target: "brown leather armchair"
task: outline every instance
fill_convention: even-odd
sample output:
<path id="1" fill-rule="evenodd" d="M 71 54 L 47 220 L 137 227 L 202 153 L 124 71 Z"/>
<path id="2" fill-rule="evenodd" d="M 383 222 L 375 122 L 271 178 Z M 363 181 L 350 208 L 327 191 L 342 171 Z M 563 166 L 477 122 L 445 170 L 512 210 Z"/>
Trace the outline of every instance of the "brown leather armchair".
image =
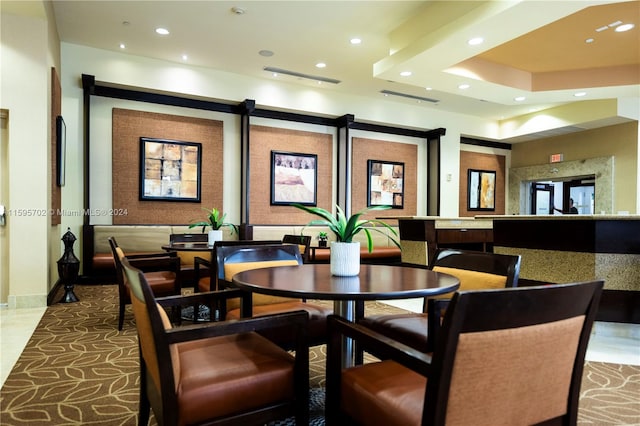
<path id="1" fill-rule="evenodd" d="M 280 244 L 279 240 L 223 240 L 214 242 L 214 246 L 210 252 L 211 254 L 210 259 L 199 257 L 194 257 L 195 277 L 194 292 L 203 291 L 208 291 L 217 290 L 217 272 L 215 250 L 217 247 L 226 246 L 238 246 L 261 245 Z"/>
<path id="2" fill-rule="evenodd" d="M 311 236 L 303 235 L 285 234 L 282 239 L 282 243 L 293 244 L 297 244 L 304 263 L 308 263 L 309 261 L 310 252 Z"/>
<path id="3" fill-rule="evenodd" d="M 272 245 L 242 246 L 220 246 L 215 249 L 219 288 L 233 288 L 232 277 L 237 273 L 252 269 L 270 267 L 301 265 L 302 261 L 297 244 L 274 244 Z M 251 303 L 246 303 L 242 306 L 236 301 L 231 301 L 226 304 L 226 312 L 222 312 L 222 316 L 228 319 L 238 319 L 244 317 L 252 317 L 282 312 L 305 310 L 309 315 L 309 344 L 313 346 L 326 343 L 326 317 L 333 312 L 331 308 L 297 299 L 258 294 L 252 294 Z M 291 338 L 284 333 L 265 333 L 264 335 L 281 345 L 287 347 Z"/>
<path id="4" fill-rule="evenodd" d="M 308 357 L 306 334 L 308 318 L 304 311 L 229 322 L 203 323 L 174 328 L 165 310 L 201 303 L 211 303 L 215 297 L 220 302 L 243 295 L 238 289 L 155 299 L 143 272 L 131 266 L 126 256 L 122 261 L 123 270 L 130 287 L 140 346 L 140 395 L 139 424 L 147 424 L 151 407 L 159 425 L 239 424 L 261 424 L 295 415 L 297 424 L 307 424 L 309 416 L 308 402 L 309 398 Z M 272 327 L 291 329 L 295 339 L 295 357 L 255 332 Z"/>
<path id="5" fill-rule="evenodd" d="M 455 276 L 461 280 L 459 290 L 483 289 L 517 287 L 520 267 L 520 256 L 453 249 L 439 249 L 435 255 L 430 269 Z M 438 297 L 425 299 L 423 305 L 423 313 L 396 314 L 367 316 L 358 320 L 360 324 L 424 352 L 434 351 L 441 320 L 452 293 Z"/>
<path id="6" fill-rule="evenodd" d="M 360 425 L 479 425 L 518 424 L 573 425 L 577 423 L 578 404 L 585 354 L 603 286 L 602 280 L 592 282 L 494 290 L 463 291 L 455 294 L 445 314 L 440 340 L 432 356 L 407 346 L 364 327 L 333 316 L 328 318 L 326 421 L 327 426 L 349 424 L 349 419 Z M 341 365 L 341 344 L 344 336 L 349 337 L 373 356 L 383 360 L 345 369 Z"/>
<path id="7" fill-rule="evenodd" d="M 181 290 L 181 286 L 179 278 L 180 272 L 180 260 L 175 252 L 160 252 L 158 253 L 150 253 L 130 255 L 128 257 L 130 262 L 137 268 L 143 270 L 154 295 L 159 296 L 164 296 L 180 294 Z M 108 239 L 112 252 L 115 265 L 116 275 L 119 293 L 119 305 L 118 330 L 122 330 L 124 321 L 125 306 L 131 302 L 128 286 L 122 271 L 122 260 L 125 256 L 125 253 L 117 243 L 114 237 L 109 237 Z"/>

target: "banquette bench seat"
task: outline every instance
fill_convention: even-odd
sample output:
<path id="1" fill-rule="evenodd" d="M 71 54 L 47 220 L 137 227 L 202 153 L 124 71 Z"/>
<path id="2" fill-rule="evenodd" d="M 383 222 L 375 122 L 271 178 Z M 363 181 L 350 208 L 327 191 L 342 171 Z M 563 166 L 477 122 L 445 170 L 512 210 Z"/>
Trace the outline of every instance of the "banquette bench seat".
<path id="1" fill-rule="evenodd" d="M 170 234 L 199 233 L 201 228 L 190 228 L 186 225 L 84 225 L 83 230 L 83 257 L 82 261 L 83 275 L 95 279 L 110 279 L 115 278 L 115 273 L 113 257 L 108 241 L 108 237 L 115 237 L 119 245 L 126 254 L 156 253 L 162 251 L 162 246 L 170 243 Z M 204 254 L 199 252 L 190 252 L 181 256 L 181 265 L 183 270 L 191 268 L 193 264 L 193 256 Z M 224 239 L 237 239 L 237 234 L 231 235 L 229 231 L 224 230 Z"/>
<path id="2" fill-rule="evenodd" d="M 109 236 L 115 238 L 126 254 L 155 253 L 161 251 L 163 245 L 169 244 L 171 234 L 192 233 L 199 233 L 202 228 L 190 228 L 186 225 L 84 225 L 83 230 L 82 267 L 84 276 L 96 280 L 106 280 L 115 279 L 114 261 L 108 241 Z M 240 229 L 240 236 L 236 233 L 232 234 L 228 228 L 223 229 L 225 240 L 249 239 L 258 240 L 281 240 L 285 234 L 301 234 L 312 236 L 312 246 L 317 245 L 317 237 L 319 232 L 324 231 L 328 233 L 331 242 L 334 238 L 328 228 L 320 226 L 268 225 L 243 225 Z M 379 228 L 384 233 L 372 232 L 374 247 L 370 254 L 367 249 L 366 236 L 362 231 L 354 238 L 361 243 L 361 258 L 363 263 L 391 263 L 400 262 L 401 252 L 399 248 L 395 246 L 389 237 L 390 233 L 387 229 Z M 181 261 L 183 270 L 192 268 L 194 256 L 209 257 L 209 253 L 191 252 L 181 253 Z M 317 250 L 315 254 L 316 261 L 329 262 L 330 250 Z"/>
<path id="3" fill-rule="evenodd" d="M 328 243 L 335 241 L 335 237 L 327 227 L 321 226 L 285 225 L 246 225 L 241 228 L 241 239 L 267 240 L 276 239 L 281 239 L 284 234 L 302 234 L 312 236 L 312 241 L 311 246 L 318 246 L 318 234 L 323 231 L 327 233 L 328 237 Z M 390 238 L 392 235 L 391 231 L 382 227 L 377 227 L 382 232 L 371 232 L 373 243 L 373 248 L 372 252 L 368 252 L 366 235 L 362 231 L 353 240 L 361 243 L 361 261 L 364 263 L 395 263 L 401 261 L 401 250 L 393 242 Z M 330 250 L 315 250 L 315 261 L 322 262 L 329 262 Z M 399 241 L 399 235 L 394 237 Z M 398 232 L 398 227 L 393 228 Z"/>

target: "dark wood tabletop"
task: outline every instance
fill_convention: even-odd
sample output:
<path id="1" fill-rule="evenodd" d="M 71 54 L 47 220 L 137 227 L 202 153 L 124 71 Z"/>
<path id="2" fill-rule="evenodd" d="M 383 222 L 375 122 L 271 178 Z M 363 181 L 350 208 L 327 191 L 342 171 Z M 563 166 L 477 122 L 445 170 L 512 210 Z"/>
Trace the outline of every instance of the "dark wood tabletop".
<path id="1" fill-rule="evenodd" d="M 213 247 L 208 245 L 208 243 L 204 242 L 179 242 L 177 243 L 162 245 L 162 249 L 168 251 L 207 251 L 212 249 Z"/>
<path id="2" fill-rule="evenodd" d="M 315 264 L 311 263 L 298 266 L 287 266 L 255 269 L 242 272 L 232 276 L 233 284 L 246 291 L 264 294 L 305 299 L 316 299 L 333 300 L 334 313 L 352 321 L 356 319 L 356 304 L 366 300 L 383 300 L 428 297 L 452 292 L 458 289 L 459 281 L 456 277 L 422 268 L 371 264 L 361 264 L 359 275 L 352 277 L 339 277 L 331 275 L 330 264 Z M 342 344 L 342 366 L 347 367 L 355 364 L 355 353 L 352 340 L 344 337 Z"/>
<path id="3" fill-rule="evenodd" d="M 306 264 L 298 266 L 254 269 L 236 274 L 233 278 L 234 284 L 245 290 L 258 293 L 289 297 L 313 299 L 336 300 L 382 300 L 427 297 L 456 291 L 459 286 L 459 280 L 453 276 L 421 268 L 371 264 L 361 264 L 360 275 L 353 277 L 339 277 L 331 275 L 329 264 Z"/>

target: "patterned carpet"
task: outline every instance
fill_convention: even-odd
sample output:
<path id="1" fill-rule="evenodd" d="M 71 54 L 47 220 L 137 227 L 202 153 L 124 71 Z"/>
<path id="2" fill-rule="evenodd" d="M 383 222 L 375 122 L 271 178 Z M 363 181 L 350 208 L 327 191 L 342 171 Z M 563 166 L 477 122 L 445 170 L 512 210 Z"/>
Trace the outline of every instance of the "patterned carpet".
<path id="1" fill-rule="evenodd" d="M 137 338 L 132 312 L 128 309 L 123 332 L 117 332 L 117 288 L 113 285 L 97 286 L 77 286 L 75 291 L 81 302 L 70 304 L 57 304 L 49 307 L 19 360 L 0 391 L 0 425 L 135 425 L 138 400 L 138 373 Z M 640 425 L 640 367 L 623 365 L 589 362 L 585 366 L 579 416 L 579 425 Z M 324 347 L 315 347 L 310 351 L 310 372 L 312 425 L 323 425 L 324 386 Z M 367 313 L 397 312 L 398 309 L 376 302 L 367 304 Z M 290 419 L 272 423 L 276 426 L 294 424 Z M 150 424 L 157 424 L 152 417 Z"/>

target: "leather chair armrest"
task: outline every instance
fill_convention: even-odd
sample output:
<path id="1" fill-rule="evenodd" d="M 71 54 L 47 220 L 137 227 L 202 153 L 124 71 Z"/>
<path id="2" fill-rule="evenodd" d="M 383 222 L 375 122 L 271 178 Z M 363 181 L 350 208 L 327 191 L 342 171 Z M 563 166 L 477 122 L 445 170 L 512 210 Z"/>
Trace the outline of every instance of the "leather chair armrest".
<path id="1" fill-rule="evenodd" d="M 180 258 L 176 255 L 165 253 L 164 256 L 155 255 L 151 256 L 145 255 L 144 254 L 131 256 L 125 256 L 129 261 L 131 265 L 145 272 L 158 271 L 171 271 L 177 274 L 180 272 Z"/>
<path id="2" fill-rule="evenodd" d="M 438 335 L 441 329 L 442 319 L 447 308 L 450 302 L 450 299 L 427 299 L 428 329 L 427 348 L 427 352 L 434 352 L 436 344 L 438 340 Z"/>
<path id="3" fill-rule="evenodd" d="M 201 278 L 208 274 L 210 281 L 210 289 L 217 289 L 216 283 L 215 268 L 214 269 L 210 260 L 197 256 L 194 259 L 194 292 L 199 292 L 199 282 Z"/>
<path id="4" fill-rule="evenodd" d="M 204 267 L 211 268 L 212 264 L 210 260 L 202 258 L 202 257 L 201 257 L 198 256 L 194 257 L 194 264 L 197 269 L 198 266 L 196 265 L 206 266 Z"/>
<path id="5" fill-rule="evenodd" d="M 431 355 L 414 349 L 395 340 L 374 331 L 368 328 L 349 321 L 337 315 L 329 315 L 327 320 L 328 334 L 327 362 L 337 362 L 338 370 L 341 370 L 341 347 L 342 337 L 349 337 L 358 343 L 359 347 L 365 351 L 380 359 L 391 359 L 409 368 L 426 377 L 431 373 Z"/>
<path id="6" fill-rule="evenodd" d="M 156 298 L 157 303 L 162 306 L 165 307 L 189 306 L 200 303 L 205 304 L 227 300 L 233 298 L 243 298 L 247 294 L 239 289 L 227 289 L 221 291 L 203 292 L 186 295 L 169 296 Z"/>
<path id="7" fill-rule="evenodd" d="M 170 344 L 205 338 L 256 331 L 278 328 L 289 327 L 295 327 L 296 331 L 296 356 L 307 354 L 308 358 L 308 337 L 307 333 L 308 325 L 308 314 L 304 311 L 298 311 L 294 312 L 268 315 L 252 318 L 244 318 L 240 320 L 193 324 L 187 325 L 166 330 L 168 342 Z"/>

